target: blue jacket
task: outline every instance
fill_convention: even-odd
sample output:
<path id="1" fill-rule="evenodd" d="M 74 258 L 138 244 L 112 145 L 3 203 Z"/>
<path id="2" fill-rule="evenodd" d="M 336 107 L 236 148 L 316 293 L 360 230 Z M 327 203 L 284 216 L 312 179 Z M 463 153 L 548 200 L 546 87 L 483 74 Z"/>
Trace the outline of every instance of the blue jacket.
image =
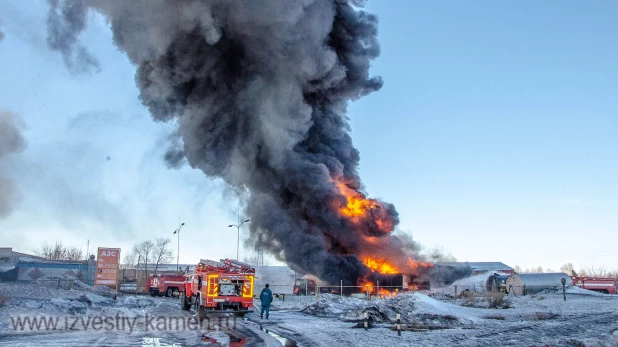
<path id="1" fill-rule="evenodd" d="M 260 296 L 260 298 L 262 305 L 270 305 L 270 304 L 273 300 L 273 296 L 272 292 L 269 288 L 265 288 L 261 291 Z"/>

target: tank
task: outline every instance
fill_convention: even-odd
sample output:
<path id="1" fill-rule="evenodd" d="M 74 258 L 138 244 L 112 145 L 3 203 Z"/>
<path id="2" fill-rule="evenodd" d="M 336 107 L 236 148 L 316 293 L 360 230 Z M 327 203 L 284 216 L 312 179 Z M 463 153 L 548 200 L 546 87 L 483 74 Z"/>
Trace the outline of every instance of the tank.
<path id="1" fill-rule="evenodd" d="M 573 285 L 571 277 L 565 273 L 525 273 L 523 274 L 514 274 L 509 277 L 506 282 L 506 289 L 508 294 L 519 295 L 532 294 L 540 292 L 544 290 L 557 290 L 562 288 L 562 279 L 565 279 L 565 285 L 567 288 Z"/>

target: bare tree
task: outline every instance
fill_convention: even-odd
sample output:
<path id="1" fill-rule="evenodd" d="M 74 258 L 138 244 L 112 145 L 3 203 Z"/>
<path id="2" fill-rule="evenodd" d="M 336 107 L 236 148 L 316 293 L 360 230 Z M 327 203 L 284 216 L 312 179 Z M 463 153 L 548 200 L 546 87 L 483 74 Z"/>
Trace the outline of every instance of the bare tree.
<path id="1" fill-rule="evenodd" d="M 69 260 L 76 261 L 83 260 L 83 253 L 81 249 L 77 247 L 68 247 L 64 246 L 62 242 L 56 241 L 55 245 L 50 245 L 46 242 L 42 243 L 39 249 L 34 250 L 34 253 L 38 256 L 51 260 Z"/>
<path id="2" fill-rule="evenodd" d="M 543 269 L 542 266 L 537 266 L 539 267 L 527 268 L 524 271 L 524 273 L 543 273 Z"/>
<path id="3" fill-rule="evenodd" d="M 560 268 L 561 271 L 566 273 L 571 276 L 577 276 L 577 274 L 574 269 L 574 267 L 572 263 L 564 263 Z"/>
<path id="4" fill-rule="evenodd" d="M 54 255 L 53 251 L 53 247 L 48 244 L 46 243 L 48 242 L 43 242 L 39 248 L 33 250 L 34 254 L 40 257 L 42 257 L 48 259 L 52 259 Z"/>
<path id="5" fill-rule="evenodd" d="M 519 265 L 515 265 L 514 270 L 514 272 L 519 273 L 521 273 L 521 269 Z"/>
<path id="6" fill-rule="evenodd" d="M 148 278 L 148 263 L 152 263 L 153 255 L 153 251 L 155 246 L 153 242 L 149 240 L 142 242 L 134 245 L 133 252 L 137 255 L 138 259 L 138 264 L 142 261 L 145 265 L 145 273 L 146 281 Z"/>
<path id="7" fill-rule="evenodd" d="M 153 254 L 152 261 L 155 267 L 153 272 L 156 274 L 160 265 L 169 263 L 174 258 L 174 254 L 171 248 L 171 240 L 169 239 L 158 238 L 156 239 L 152 254 Z"/>
<path id="8" fill-rule="evenodd" d="M 136 264 L 136 261 L 138 257 L 137 254 L 134 249 L 130 252 L 126 252 L 123 258 L 123 262 L 121 265 L 121 269 L 131 269 L 135 268 Z"/>
<path id="9" fill-rule="evenodd" d="M 66 254 L 65 256 L 66 260 L 72 260 L 76 261 L 79 260 L 83 260 L 83 250 L 77 247 L 69 247 L 64 250 L 66 250 Z"/>
<path id="10" fill-rule="evenodd" d="M 591 266 L 591 267 L 584 269 L 583 268 L 580 272 L 581 277 L 582 276 L 596 277 L 611 278 L 616 278 L 618 277 L 618 273 L 615 269 L 609 270 L 602 266 L 598 267 Z"/>

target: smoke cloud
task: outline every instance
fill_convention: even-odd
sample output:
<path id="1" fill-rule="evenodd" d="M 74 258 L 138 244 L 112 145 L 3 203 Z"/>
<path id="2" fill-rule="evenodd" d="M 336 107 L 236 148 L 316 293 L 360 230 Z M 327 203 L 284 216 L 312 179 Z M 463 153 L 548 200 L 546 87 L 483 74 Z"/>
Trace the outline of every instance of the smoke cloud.
<path id="1" fill-rule="evenodd" d="M 26 142 L 21 132 L 25 127 L 25 123 L 16 115 L 10 112 L 0 112 L 0 218 L 6 218 L 14 209 L 21 199 L 21 195 L 14 181 L 4 176 L 8 166 L 6 160 L 9 155 L 21 152 L 26 148 Z"/>
<path id="2" fill-rule="evenodd" d="M 392 234 L 399 221 L 395 207 L 391 204 L 365 197 L 357 170 L 360 157 L 352 143 L 346 107 L 348 103 L 381 89 L 382 80 L 369 74 L 370 62 L 381 53 L 377 40 L 377 17 L 358 9 L 365 1 L 327 0 L 227 0 L 181 1 L 143 0 L 125 1 L 88 0 L 50 1 L 49 38 L 50 47 L 62 53 L 69 68 L 81 63 L 82 70 L 92 66 L 92 59 L 75 58 L 86 51 L 76 45 L 78 34 L 84 30 L 88 9 L 100 13 L 109 21 L 115 43 L 137 68 L 136 80 L 141 100 L 156 121 L 177 123 L 177 135 L 164 158 L 170 167 L 178 167 L 186 163 L 212 177 L 219 177 L 238 190 L 250 192 L 245 213 L 250 217 L 251 242 L 293 266 L 333 283 L 355 284 L 357 278 L 369 276 L 370 272 L 360 258 L 378 256 L 404 270 L 410 268 L 409 259 L 418 257 L 418 246 L 415 242 Z"/>
<path id="3" fill-rule="evenodd" d="M 62 3 L 58 0 L 48 0 L 50 10 L 48 14 L 47 28 L 48 32 L 47 42 L 50 48 L 61 52 L 67 67 L 72 71 L 76 73 L 88 72 L 92 69 L 99 69 L 99 63 L 82 45 L 78 44 L 78 36 L 86 27 L 86 16 L 88 8 L 83 1 L 63 1 Z"/>

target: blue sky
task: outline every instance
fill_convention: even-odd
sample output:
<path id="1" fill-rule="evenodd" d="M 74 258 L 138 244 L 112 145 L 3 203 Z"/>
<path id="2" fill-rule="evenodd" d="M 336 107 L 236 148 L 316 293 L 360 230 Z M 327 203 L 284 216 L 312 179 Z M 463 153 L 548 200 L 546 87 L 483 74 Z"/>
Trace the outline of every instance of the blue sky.
<path id="1" fill-rule="evenodd" d="M 579 268 L 593 266 L 618 267 L 618 3 L 609 0 L 590 3 L 571 1 L 444 2 L 368 1 L 367 10 L 378 15 L 382 55 L 374 62 L 372 72 L 384 78 L 384 89 L 350 105 L 352 137 L 361 154 L 360 171 L 368 194 L 394 203 L 400 214 L 402 232 L 410 233 L 426 248 L 439 247 L 463 261 L 500 261 L 525 268 L 539 265 L 556 270 L 567 261 Z M 154 237 L 170 237 L 180 221 L 185 222 L 181 238 L 181 262 L 192 262 L 205 257 L 235 257 L 235 231 L 226 227 L 235 219 L 237 202 L 222 183 L 187 167 L 169 171 L 161 160 L 172 125 L 153 122 L 139 101 L 134 82 L 134 68 L 112 44 L 110 31 L 102 19 L 93 16 L 81 40 L 101 62 L 101 72 L 88 76 L 73 76 L 66 70 L 59 55 L 49 51 L 45 43 L 45 3 L 37 1 L 18 2 L 0 1 L 0 29 L 6 36 L 0 43 L 0 109 L 18 113 L 27 123 L 28 150 L 0 164 L 17 182 L 25 198 L 9 219 L 0 220 L 0 244 L 28 252 L 43 240 L 82 245 L 129 247 L 135 242 Z"/>

